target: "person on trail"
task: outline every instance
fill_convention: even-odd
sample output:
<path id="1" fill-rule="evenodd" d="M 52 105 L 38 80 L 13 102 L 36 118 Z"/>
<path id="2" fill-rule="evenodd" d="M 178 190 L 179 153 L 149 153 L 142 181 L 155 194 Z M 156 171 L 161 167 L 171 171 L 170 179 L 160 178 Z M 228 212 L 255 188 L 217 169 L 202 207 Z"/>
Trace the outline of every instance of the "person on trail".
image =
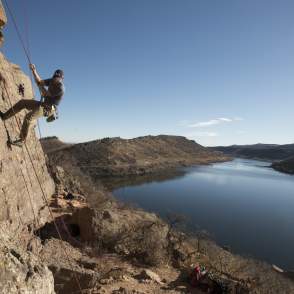
<path id="1" fill-rule="evenodd" d="M 203 278 L 207 273 L 205 267 L 201 266 L 198 264 L 196 264 L 196 265 L 193 269 L 190 275 L 190 282 L 191 286 L 196 287 L 201 283 L 201 281 Z"/>
<path id="2" fill-rule="evenodd" d="M 14 141 L 10 142 L 10 144 L 20 146 L 24 143 L 28 135 L 29 129 L 37 119 L 43 116 L 47 118 L 47 122 L 50 122 L 56 119 L 57 115 L 57 108 L 64 94 L 65 89 L 63 84 L 64 76 L 63 71 L 59 69 L 54 72 L 53 77 L 48 79 L 42 80 L 37 72 L 35 65 L 30 64 L 30 68 L 32 71 L 35 81 L 39 88 L 41 93 L 42 98 L 40 102 L 32 99 L 23 99 L 19 101 L 12 107 L 4 113 L 0 111 L 0 116 L 2 120 L 6 120 L 10 118 L 20 111 L 24 109 L 29 110 L 25 117 L 20 133 L 19 138 Z"/>

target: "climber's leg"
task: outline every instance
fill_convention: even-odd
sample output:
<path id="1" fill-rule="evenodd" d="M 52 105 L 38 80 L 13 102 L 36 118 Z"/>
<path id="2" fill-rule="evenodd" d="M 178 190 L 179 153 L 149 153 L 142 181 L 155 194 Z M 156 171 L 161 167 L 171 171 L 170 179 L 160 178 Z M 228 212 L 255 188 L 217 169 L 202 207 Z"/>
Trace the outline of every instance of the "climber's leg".
<path id="1" fill-rule="evenodd" d="M 44 114 L 44 110 L 42 106 L 40 104 L 39 107 L 26 114 L 21 130 L 19 138 L 20 141 L 23 142 L 25 141 L 28 135 L 30 129 L 37 119 L 43 116 Z"/>
<path id="2" fill-rule="evenodd" d="M 37 110 L 40 106 L 40 102 L 35 100 L 29 99 L 23 99 L 19 101 L 6 112 L 4 113 L 1 112 L 0 115 L 3 120 L 7 120 L 8 119 L 22 110 L 25 109 L 33 111 Z"/>
<path id="3" fill-rule="evenodd" d="M 26 139 L 28 135 L 30 129 L 34 123 L 37 119 L 43 116 L 44 112 L 44 110 L 42 106 L 40 106 L 36 109 L 31 111 L 32 112 L 27 113 L 24 119 L 24 121 L 21 129 L 19 138 L 13 141 L 9 142 L 9 145 L 15 145 L 21 148 Z"/>

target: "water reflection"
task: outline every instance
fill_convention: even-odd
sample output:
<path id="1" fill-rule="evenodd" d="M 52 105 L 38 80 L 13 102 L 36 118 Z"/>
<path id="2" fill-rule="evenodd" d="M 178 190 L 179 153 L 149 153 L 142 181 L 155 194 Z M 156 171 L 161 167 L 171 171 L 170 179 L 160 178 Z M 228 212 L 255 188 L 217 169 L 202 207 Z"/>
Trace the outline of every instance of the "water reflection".
<path id="1" fill-rule="evenodd" d="M 156 212 L 164 216 L 170 212 L 184 214 L 189 218 L 190 222 L 211 233 L 219 244 L 224 246 L 229 245 L 235 252 L 252 256 L 289 268 L 294 268 L 294 255 L 291 251 L 294 247 L 294 236 L 293 232 L 294 222 L 294 177 L 277 172 L 269 168 L 270 163 L 251 160 L 238 159 L 230 162 L 184 169 L 180 171 L 180 175 L 174 174 L 170 177 L 163 176 L 158 179 L 144 179 L 139 177 L 134 181 L 130 180 L 130 184 L 124 183 L 124 188 L 120 188 L 114 191 L 115 196 L 124 201 L 136 203 L 145 209 Z"/>
<path id="2" fill-rule="evenodd" d="M 171 169 L 166 171 L 152 174 L 140 175 L 141 176 L 135 175 L 121 178 L 119 177 L 108 178 L 100 179 L 105 187 L 110 191 L 123 187 L 138 186 L 149 183 L 158 183 L 173 179 L 178 178 L 184 177 L 188 172 L 188 170 L 180 169 Z"/>

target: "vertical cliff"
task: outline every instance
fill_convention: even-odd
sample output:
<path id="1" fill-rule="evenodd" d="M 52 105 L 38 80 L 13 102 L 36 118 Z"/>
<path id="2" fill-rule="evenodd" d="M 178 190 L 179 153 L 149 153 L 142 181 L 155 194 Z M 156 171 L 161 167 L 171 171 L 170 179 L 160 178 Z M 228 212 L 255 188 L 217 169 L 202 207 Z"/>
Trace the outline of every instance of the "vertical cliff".
<path id="1" fill-rule="evenodd" d="M 17 137 L 19 133 L 19 128 L 15 118 L 17 118 L 21 124 L 26 111 L 22 111 L 20 114 L 4 122 L 0 118 L 0 222 L 7 221 L 18 226 L 19 222 L 23 225 L 33 223 L 35 215 L 38 219 L 38 222 L 43 223 L 48 219 L 48 210 L 45 206 L 40 187 L 36 176 L 33 169 L 32 162 L 45 193 L 48 198 L 54 193 L 54 184 L 47 171 L 44 155 L 40 144 L 35 135 L 34 129 L 31 130 L 27 142 L 27 147 L 31 156 L 31 161 L 26 148 L 13 147 L 10 149 L 7 145 L 8 134 L 13 138 Z M 33 96 L 33 92 L 30 80 L 20 69 L 17 65 L 12 64 L 6 60 L 4 56 L 0 52 L 0 110 L 5 111 L 10 107 L 10 103 L 14 104 L 18 101 L 23 98 L 17 87 L 21 84 L 24 85 L 24 97 L 30 100 Z"/>
<path id="2" fill-rule="evenodd" d="M 55 294 L 53 276 L 51 272 L 36 255 L 34 255 L 30 252 L 25 250 L 18 242 L 19 237 L 11 234 L 9 226 L 6 226 L 0 223 L 0 293 L 3 294 Z"/>
<path id="3" fill-rule="evenodd" d="M 38 256 L 28 250 L 26 239 L 35 237 L 28 235 L 27 226 L 40 226 L 49 220 L 49 211 L 45 204 L 40 187 L 41 183 L 45 197 L 50 198 L 56 188 L 48 173 L 45 162 L 45 158 L 40 144 L 33 130 L 30 133 L 27 142 L 27 148 L 11 147 L 7 145 L 8 136 L 12 138 L 18 136 L 21 123 L 25 114 L 23 110 L 23 112 L 5 122 L 0 119 L 0 292 L 4 294 L 20 293 L 45 294 L 54 294 L 54 282 L 52 273 L 43 263 Z M 29 78 L 22 72 L 18 66 L 7 61 L 2 53 L 0 53 L 0 110 L 4 112 L 22 98 L 33 99 L 33 89 Z M 5 11 L 0 0 L 0 48 L 4 40 L 2 30 L 7 21 Z M 19 85 L 25 90 L 20 92 Z"/>
<path id="4" fill-rule="evenodd" d="M 49 211 L 45 205 L 39 183 L 41 184 L 46 197 L 51 197 L 55 189 L 54 184 L 47 171 L 44 155 L 40 143 L 32 130 L 27 141 L 27 149 L 18 147 L 10 148 L 7 144 L 8 137 L 18 136 L 20 125 L 24 116 L 24 112 L 4 122 L 0 118 L 0 292 L 4 294 L 20 293 L 45 294 L 54 294 L 54 282 L 52 273 L 42 262 L 39 257 L 26 249 L 27 244 L 23 237 L 28 238 L 26 226 L 40 226 L 49 220 Z M 0 55 L 0 110 L 4 112 L 22 98 L 30 99 L 34 96 L 30 79 L 21 71 L 19 67 L 7 61 L 1 52 Z M 7 21 L 5 11 L 0 0 L 0 48 L 4 40 L 2 30 Z M 24 92 L 19 90 L 19 85 L 24 86 Z M 18 125 L 16 119 L 19 119 Z"/>

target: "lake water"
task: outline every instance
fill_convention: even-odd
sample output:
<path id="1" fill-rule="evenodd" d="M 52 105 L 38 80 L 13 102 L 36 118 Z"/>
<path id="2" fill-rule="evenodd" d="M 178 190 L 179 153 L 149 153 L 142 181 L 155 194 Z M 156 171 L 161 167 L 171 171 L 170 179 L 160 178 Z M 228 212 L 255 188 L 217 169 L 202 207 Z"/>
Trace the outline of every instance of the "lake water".
<path id="1" fill-rule="evenodd" d="M 134 203 L 146 210 L 155 212 L 164 217 L 170 212 L 186 215 L 191 223 L 199 229 L 208 231 L 216 242 L 220 245 L 230 247 L 233 252 L 261 259 L 288 269 L 294 269 L 294 176 L 279 173 L 269 168 L 270 163 L 252 160 L 236 159 L 234 161 L 184 169 L 178 174 L 170 177 L 161 177 L 158 182 L 155 178 L 148 182 L 116 189 L 113 194 L 122 201 Z"/>

